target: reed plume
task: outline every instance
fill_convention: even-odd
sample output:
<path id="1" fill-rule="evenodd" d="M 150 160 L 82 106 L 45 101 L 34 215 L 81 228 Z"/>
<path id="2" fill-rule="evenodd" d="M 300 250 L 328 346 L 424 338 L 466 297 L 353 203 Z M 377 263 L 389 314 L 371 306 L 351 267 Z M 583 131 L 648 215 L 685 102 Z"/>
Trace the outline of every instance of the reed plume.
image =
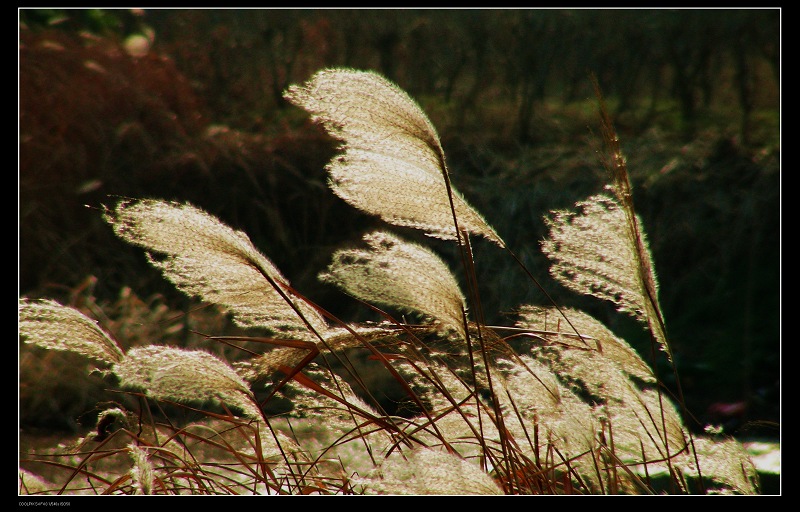
<path id="1" fill-rule="evenodd" d="M 348 349 L 363 347 L 364 343 L 374 342 L 395 337 L 399 331 L 396 326 L 385 323 L 380 325 L 364 324 L 352 324 L 347 327 L 333 327 L 325 331 L 324 342 L 314 344 L 315 348 L 322 353 L 341 352 Z M 239 374 L 248 381 L 254 381 L 270 377 L 282 368 L 290 368 L 300 363 L 308 354 L 308 349 L 288 347 L 275 347 L 244 361 L 237 361 L 234 366 Z"/>
<path id="2" fill-rule="evenodd" d="M 612 363 L 628 375 L 648 383 L 655 383 L 655 377 L 651 369 L 636 351 L 624 340 L 618 337 L 602 323 L 585 312 L 571 308 L 558 309 L 527 305 L 518 308 L 519 318 L 516 325 L 523 329 L 537 332 L 536 337 L 561 354 L 570 354 L 588 359 L 596 355 Z M 560 320 L 562 314 L 569 318 L 571 326 Z M 564 367 L 564 374 L 571 374 L 572 365 Z M 580 338 L 575 336 L 573 328 L 582 334 Z M 603 375 L 602 371 L 596 375 Z"/>
<path id="3" fill-rule="evenodd" d="M 146 450 L 131 443 L 128 447 L 133 463 L 130 473 L 132 479 L 136 494 L 145 495 L 149 495 L 153 493 L 154 477 L 154 470 Z"/>
<path id="4" fill-rule="evenodd" d="M 757 469 L 741 443 L 733 438 L 714 439 L 710 438 L 697 438 L 694 443 L 701 472 L 720 486 L 713 490 L 713 494 L 750 495 L 757 494 L 759 485 Z M 684 466 L 686 472 L 694 475 L 698 474 L 698 463 L 693 460 L 688 460 Z"/>
<path id="5" fill-rule="evenodd" d="M 245 327 L 262 327 L 291 338 L 314 340 L 328 328 L 324 318 L 306 302 L 293 296 L 288 281 L 273 264 L 255 248 L 245 233 L 232 229 L 213 216 L 189 204 L 154 200 L 126 200 L 118 203 L 114 209 L 106 209 L 104 217 L 120 238 L 149 251 L 149 262 L 180 290 L 190 296 L 197 296 L 232 313 L 235 321 Z"/>
<path id="6" fill-rule="evenodd" d="M 599 87 L 597 80 L 593 76 L 593 83 L 598 100 L 601 125 L 606 149 L 603 163 L 611 178 L 611 182 L 606 188 L 612 191 L 624 215 L 624 237 L 633 256 L 635 267 L 635 276 L 642 294 L 643 316 L 654 339 L 672 362 L 672 353 L 667 335 L 665 322 L 658 296 L 658 282 L 641 219 L 636 212 L 627 164 L 627 159 L 622 151 L 620 142 Z"/>
<path id="7" fill-rule="evenodd" d="M 459 229 L 482 236 L 501 246 L 503 242 L 499 236 L 456 190 L 451 188 L 443 150 L 437 132 L 419 105 L 397 86 L 376 73 L 342 68 L 321 70 L 303 84 L 289 87 L 284 95 L 287 100 L 309 112 L 314 122 L 320 123 L 331 136 L 341 141 L 340 152 L 328 163 L 329 185 L 336 195 L 360 210 L 378 216 L 390 224 L 419 229 L 432 237 L 455 240 L 459 235 L 454 222 L 456 216 Z"/>
<path id="8" fill-rule="evenodd" d="M 18 331 L 26 343 L 34 344 L 46 349 L 75 352 L 89 358 L 109 364 L 119 363 L 125 355 L 117 342 L 94 321 L 78 310 L 58 303 L 52 300 L 36 300 L 21 298 L 19 302 Z"/>
<path id="9" fill-rule="evenodd" d="M 222 307 L 240 327 L 267 329 L 269 338 L 208 337 L 217 341 L 263 341 L 272 348 L 232 364 L 206 351 L 151 344 L 124 351 L 114 338 L 81 312 L 52 301 L 19 300 L 19 330 L 23 341 L 48 349 L 73 351 L 106 364 L 121 386 L 158 401 L 219 404 L 245 418 L 208 412 L 202 421 L 180 426 L 170 421 L 142 425 L 142 415 L 109 405 L 99 414 L 97 442 L 109 435 L 100 428 L 119 418 L 124 432 L 125 475 L 116 480 L 90 473 L 86 461 L 94 462 L 110 452 L 97 449 L 72 473 L 112 493 L 126 481 L 128 492 L 342 494 L 403 494 L 626 493 L 651 492 L 649 471 L 664 469 L 680 492 L 692 493 L 687 475 L 697 475 L 715 484 L 711 492 L 751 494 L 757 491 L 757 474 L 741 445 L 731 439 L 702 439 L 694 446 L 677 408 L 664 394 L 656 374 L 627 342 L 593 317 L 577 309 L 522 305 L 514 327 L 491 327 L 468 319 L 466 300 L 453 273 L 436 253 L 385 230 L 368 232 L 359 246 L 336 251 L 319 278 L 365 303 L 421 316 L 426 325 L 416 326 L 388 317 L 380 323 L 347 323 L 302 296 L 244 234 L 190 203 L 128 199 L 104 209 L 103 218 L 120 238 L 147 251 L 149 262 L 185 294 Z M 503 240 L 451 185 L 440 138 L 421 108 L 401 89 L 376 73 L 339 68 L 323 70 L 285 92 L 286 99 L 310 113 L 342 145 L 327 166 L 330 188 L 346 202 L 393 225 L 419 229 L 429 236 L 450 240 L 477 234 L 504 248 Z M 625 165 L 614 136 L 606 134 L 614 149 L 612 195 L 598 194 L 576 204 L 578 211 L 555 211 L 546 220 L 550 236 L 541 244 L 554 278 L 572 290 L 604 299 L 648 326 L 654 338 L 670 355 L 657 295 L 657 282 L 641 221 L 634 211 Z M 365 349 L 389 371 L 411 405 L 403 416 L 387 415 L 343 353 Z M 279 393 L 290 405 L 281 415 L 287 430 L 276 429 L 277 419 L 265 413 L 251 388 L 257 381 L 273 379 L 278 372 L 283 380 L 272 389 L 267 400 Z M 19 467 L 20 489 L 50 484 Z M 462 247 L 467 277 L 475 278 L 468 238 Z M 309 438 L 297 437 L 293 422 L 304 422 L 314 430 Z M 211 461 L 202 460 L 206 448 L 217 456 Z M 468 280 L 474 297 L 478 298 L 476 282 Z M 501 328 L 515 334 L 502 338 Z"/>
<path id="10" fill-rule="evenodd" d="M 99 328 L 95 322 L 79 311 L 52 301 L 33 301 L 20 298 L 19 313 L 19 331 L 25 342 L 35 344 L 47 349 L 70 351 L 110 364 L 110 372 L 118 377 L 123 387 L 143 390 L 153 398 L 179 401 L 185 403 L 217 399 L 236 407 L 252 418 L 261 418 L 261 413 L 248 386 L 231 366 L 209 353 L 155 345 L 134 348 L 125 353 L 111 337 Z"/>
<path id="11" fill-rule="evenodd" d="M 549 229 L 549 236 L 542 243 L 542 252 L 551 259 L 550 273 L 555 279 L 576 292 L 593 296 L 614 303 L 619 311 L 628 314 L 647 326 L 661 346 L 670 356 L 660 311 L 657 305 L 657 283 L 653 269 L 652 259 L 644 232 L 640 229 L 641 219 L 635 214 L 634 232 L 630 218 L 632 214 L 622 207 L 616 199 L 604 194 L 598 194 L 576 204 L 577 212 L 565 210 L 554 211 L 544 220 Z"/>
<path id="12" fill-rule="evenodd" d="M 124 359 L 114 366 L 114 372 L 119 378 L 122 386 L 133 389 L 144 390 L 147 395 L 158 400 L 169 400 L 185 403 L 216 401 L 233 406 L 240 410 L 248 417 L 256 419 L 263 417 L 251 390 L 245 381 L 228 364 L 212 354 L 198 350 L 189 350 L 163 346 L 151 345 L 130 350 Z"/>
<path id="13" fill-rule="evenodd" d="M 478 464 L 462 458 L 456 454 L 429 448 L 420 448 L 409 452 L 399 453 L 383 461 L 381 465 L 365 477 L 356 479 L 356 483 L 365 486 L 365 494 L 423 495 L 502 495 L 503 491 L 498 485 Z"/>
<path id="14" fill-rule="evenodd" d="M 319 275 L 322 281 L 336 285 L 352 296 L 369 303 L 396 308 L 404 312 L 416 313 L 438 322 L 442 327 L 459 333 L 461 339 L 465 338 L 464 316 L 466 309 L 466 303 L 457 281 L 441 258 L 428 249 L 416 244 L 407 242 L 388 232 L 377 231 L 364 235 L 363 239 L 367 245 L 366 249 L 355 248 L 335 251 L 327 271 Z"/>

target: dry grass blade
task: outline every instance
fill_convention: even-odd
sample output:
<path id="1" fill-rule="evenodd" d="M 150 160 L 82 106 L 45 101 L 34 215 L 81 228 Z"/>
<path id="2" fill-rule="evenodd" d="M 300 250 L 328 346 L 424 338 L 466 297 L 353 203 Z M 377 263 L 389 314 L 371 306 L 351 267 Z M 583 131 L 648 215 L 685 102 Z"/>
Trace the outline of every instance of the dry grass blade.
<path id="1" fill-rule="evenodd" d="M 392 224 L 419 229 L 434 237 L 456 240 L 459 234 L 454 224 L 453 213 L 457 216 L 459 228 L 487 238 L 500 246 L 504 245 L 499 236 L 456 190 L 452 190 L 452 201 L 446 182 L 447 171 L 444 154 L 436 130 L 417 103 L 395 85 L 376 73 L 344 69 L 327 69 L 319 72 L 301 86 L 291 86 L 284 95 L 290 102 L 304 109 L 334 137 L 342 141 L 341 152 L 326 166 L 330 176 L 329 183 L 334 193 L 358 209 L 377 216 Z"/>
<path id="2" fill-rule="evenodd" d="M 653 336 L 672 361 L 672 354 L 667 337 L 664 319 L 658 297 L 658 284 L 652 259 L 642 226 L 641 220 L 636 213 L 627 165 L 627 160 L 621 149 L 620 141 L 608 112 L 596 78 L 594 82 L 595 92 L 598 99 L 604 139 L 607 149 L 607 158 L 604 164 L 612 178 L 611 189 L 620 205 L 625 217 L 625 236 L 628 246 L 628 250 L 632 251 L 636 268 L 634 274 L 639 281 L 639 286 L 643 295 L 644 317 Z"/>
<path id="3" fill-rule="evenodd" d="M 40 476 L 30 471 L 20 467 L 18 470 L 18 495 L 33 495 L 41 493 L 43 494 L 54 488 L 55 486 Z"/>

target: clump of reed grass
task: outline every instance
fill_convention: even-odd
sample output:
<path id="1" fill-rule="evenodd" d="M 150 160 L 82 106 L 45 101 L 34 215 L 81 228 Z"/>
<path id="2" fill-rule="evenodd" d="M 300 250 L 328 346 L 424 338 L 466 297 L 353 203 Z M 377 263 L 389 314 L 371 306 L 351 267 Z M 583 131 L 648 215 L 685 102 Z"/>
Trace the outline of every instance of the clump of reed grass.
<path id="1" fill-rule="evenodd" d="M 373 72 L 328 68 L 286 91 L 286 98 L 312 115 L 342 145 L 327 167 L 330 189 L 346 202 L 397 227 L 410 228 L 456 244 L 462 257 L 466 288 L 435 252 L 387 230 L 366 233 L 360 246 L 337 250 L 319 279 L 335 285 L 378 315 L 380 321 L 350 322 L 336 317 L 297 291 L 246 235 L 191 204 L 147 199 L 125 199 L 105 208 L 103 217 L 119 237 L 147 251 L 149 262 L 181 291 L 226 310 L 240 327 L 262 329 L 267 335 L 234 337 L 208 336 L 209 343 L 259 342 L 264 351 L 242 350 L 247 357 L 232 363 L 206 352 L 154 344 L 128 348 L 83 313 L 51 301 L 19 299 L 20 333 L 25 342 L 49 349 L 72 351 L 102 363 L 105 375 L 142 405 L 137 411 L 108 406 L 99 416 L 96 430 L 70 448 L 20 461 L 20 493 L 195 494 L 642 494 L 658 492 L 652 479 L 664 473 L 671 493 L 758 493 L 758 478 L 752 463 L 735 439 L 693 436 L 683 423 L 682 397 L 669 396 L 652 369 L 627 342 L 589 314 L 550 302 L 520 305 L 514 325 L 485 326 L 475 275 L 471 236 L 483 237 L 521 264 L 521 285 L 539 284 L 495 231 L 453 187 L 436 131 L 419 106 L 395 85 Z M 551 275 L 574 291 L 607 300 L 640 321 L 672 363 L 653 264 L 642 225 L 634 209 L 625 160 L 608 117 L 601 108 L 605 138 L 609 145 L 610 195 L 596 195 L 576 203 L 577 212 L 554 212 L 545 220 L 551 233 L 541 246 L 552 262 Z M 388 415 L 347 354 L 362 350 L 407 393 L 409 407 L 405 416 Z M 45 483 L 25 467 L 74 467 L 62 482 Z M 164 402 L 186 410 L 185 422 L 158 414 Z M 288 412 L 267 413 L 270 401 L 279 397 L 292 404 Z M 409 323 L 400 314 L 413 315 L 419 322 Z"/>

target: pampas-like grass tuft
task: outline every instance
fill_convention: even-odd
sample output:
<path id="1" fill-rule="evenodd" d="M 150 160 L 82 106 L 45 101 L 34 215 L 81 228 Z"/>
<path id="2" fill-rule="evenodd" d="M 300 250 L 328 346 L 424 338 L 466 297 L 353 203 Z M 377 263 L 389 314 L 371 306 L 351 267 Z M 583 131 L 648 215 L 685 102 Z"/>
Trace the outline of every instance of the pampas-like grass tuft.
<path id="1" fill-rule="evenodd" d="M 79 311 L 51 300 L 31 300 L 22 298 L 19 302 L 19 333 L 27 343 L 31 343 L 46 349 L 69 351 L 109 364 L 117 363 L 123 359 L 123 351 L 114 340 L 91 319 Z"/>
<path id="2" fill-rule="evenodd" d="M 436 130 L 418 104 L 394 84 L 376 73 L 345 69 L 327 69 L 319 72 L 302 85 L 289 87 L 285 94 L 287 100 L 304 109 L 334 137 L 342 141 L 341 152 L 331 160 L 327 167 L 330 177 L 329 184 L 334 193 L 358 209 L 380 217 L 388 223 L 422 230 L 432 236 L 445 239 L 457 239 L 451 207 L 451 198 L 460 229 L 482 236 L 501 246 L 504 242 L 475 209 L 456 191 L 447 187 L 445 157 Z"/>
<path id="3" fill-rule="evenodd" d="M 363 236 L 368 248 L 336 251 L 326 272 L 320 275 L 321 280 L 338 286 L 351 295 L 366 302 L 396 308 L 404 312 L 416 313 L 435 320 L 448 329 L 458 332 L 461 338 L 465 339 L 464 318 L 466 303 L 457 281 L 441 258 L 428 249 L 416 244 L 407 242 L 388 232 L 378 231 Z"/>
<path id="4" fill-rule="evenodd" d="M 669 349 L 662 322 L 654 268 L 644 232 L 639 228 L 641 220 L 619 204 L 617 200 L 605 195 L 596 195 L 575 204 L 579 211 L 557 211 L 544 220 L 550 229 L 549 237 L 542 242 L 542 250 L 552 261 L 549 273 L 567 287 L 579 293 L 594 296 L 614 303 L 620 311 L 628 314 L 647 325 L 662 348 L 669 354 Z"/>
<path id="5" fill-rule="evenodd" d="M 153 200 L 121 201 L 113 210 L 107 209 L 104 218 L 121 238 L 152 253 L 149 261 L 181 290 L 190 296 L 197 296 L 208 302 L 219 305 L 232 313 L 235 321 L 244 327 L 264 327 L 292 338 L 315 340 L 319 331 L 329 328 L 319 313 L 305 302 L 291 296 L 288 282 L 276 267 L 254 247 L 246 234 L 231 228 L 209 214 L 189 204 Z"/>
<path id="6" fill-rule="evenodd" d="M 403 452 L 383 461 L 379 467 L 363 478 L 356 479 L 356 483 L 364 486 L 366 494 L 421 495 L 500 495 L 504 492 L 493 479 L 477 464 L 451 453 L 429 448 L 419 448 L 408 453 Z"/>
<path id="7" fill-rule="evenodd" d="M 327 165 L 331 190 L 353 206 L 397 226 L 412 227 L 443 239 L 460 239 L 476 320 L 467 321 L 468 304 L 453 273 L 434 252 L 383 229 L 364 235 L 365 247 L 338 250 L 320 278 L 374 308 L 385 307 L 422 316 L 424 326 L 389 317 L 379 324 L 343 322 L 302 296 L 245 235 L 192 205 L 158 200 L 123 200 L 103 214 L 118 237 L 147 251 L 150 263 L 184 293 L 225 308 L 240 327 L 267 329 L 273 337 L 252 338 L 272 347 L 231 364 L 209 352 L 154 344 L 123 351 L 117 341 L 81 312 L 50 301 L 19 300 L 19 331 L 23 341 L 48 349 L 73 351 L 106 364 L 123 388 L 140 391 L 140 410 L 130 412 L 117 404 L 104 404 L 96 428 L 80 446 L 90 452 L 74 467 L 56 460 L 52 466 L 68 469 L 67 484 L 49 483 L 19 466 L 20 493 L 48 486 L 47 492 L 210 494 L 603 494 L 655 492 L 649 479 L 662 469 L 677 493 L 757 493 L 757 475 L 740 444 L 728 438 L 693 439 L 655 374 L 634 349 L 589 314 L 553 304 L 521 306 L 515 327 L 484 326 L 468 235 L 482 236 L 505 249 L 503 240 L 451 185 L 438 135 L 423 111 L 403 90 L 373 72 L 328 68 L 286 91 L 286 99 L 309 112 L 341 144 L 339 154 Z M 613 197 L 598 194 L 576 204 L 578 212 L 559 211 L 545 220 L 551 231 L 541 247 L 552 262 L 551 275 L 574 291 L 607 300 L 646 325 L 672 363 L 657 297 L 657 284 L 641 221 L 634 212 L 624 159 L 613 143 Z M 364 350 L 404 393 L 410 407 L 394 416 L 386 411 L 346 354 Z M 151 400 L 187 404 L 219 403 L 234 414 L 207 413 L 203 420 L 182 426 L 177 419 L 155 420 Z M 281 377 L 265 401 L 279 395 L 291 404 L 280 418 L 269 416 L 250 386 Z M 123 476 L 103 474 L 96 464 L 119 453 L 125 457 Z M 248 340 L 244 337 L 207 337 L 212 341 Z M 605 117 L 606 140 L 617 141 Z M 92 451 L 88 440 L 105 443 Z"/>
<path id="8" fill-rule="evenodd" d="M 203 402 L 209 400 L 218 400 L 227 405 L 236 407 L 248 417 L 258 419 L 262 417 L 259 407 L 248 385 L 234 369 L 212 354 L 202 351 L 152 345 L 131 349 L 124 359 L 115 365 L 113 370 L 124 387 L 146 391 L 147 395 L 157 399 L 189 403 Z"/>
<path id="9" fill-rule="evenodd" d="M 651 369 L 636 351 L 624 340 L 618 337 L 603 324 L 583 311 L 567 308 L 558 311 L 554 308 L 547 308 L 527 305 L 519 308 L 519 319 L 516 326 L 528 330 L 548 333 L 550 334 L 537 334 L 537 338 L 545 341 L 552 350 L 558 351 L 563 358 L 571 358 L 576 361 L 581 358 L 588 363 L 595 357 L 603 359 L 628 375 L 649 383 L 655 383 L 655 377 Z M 585 372 L 585 376 L 595 375 L 598 382 L 602 383 L 605 373 L 596 369 Z M 570 363 L 563 367 L 566 374 L 573 374 L 574 365 Z M 582 338 L 574 337 L 574 329 L 581 333 Z M 561 319 L 563 313 L 569 320 L 569 325 Z"/>

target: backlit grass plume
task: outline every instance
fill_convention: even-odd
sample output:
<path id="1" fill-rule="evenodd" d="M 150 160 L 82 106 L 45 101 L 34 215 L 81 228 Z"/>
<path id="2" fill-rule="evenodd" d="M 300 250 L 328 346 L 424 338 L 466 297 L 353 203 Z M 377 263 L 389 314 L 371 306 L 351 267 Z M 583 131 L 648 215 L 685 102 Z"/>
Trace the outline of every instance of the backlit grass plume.
<path id="1" fill-rule="evenodd" d="M 509 416 L 506 426 L 515 434 L 522 447 L 530 444 L 524 440 L 532 433 L 524 431 L 535 425 L 539 432 L 540 446 L 530 447 L 529 455 L 533 457 L 536 450 L 547 451 L 548 447 L 557 448 L 563 458 L 577 456 L 590 451 L 595 447 L 598 428 L 597 419 L 591 408 L 576 392 L 578 388 L 566 385 L 544 361 L 525 355 L 515 360 L 502 359 L 497 362 L 502 376 L 498 383 L 505 391 L 497 394 Z"/>
<path id="2" fill-rule="evenodd" d="M 365 494 L 423 495 L 503 495 L 502 488 L 475 462 L 445 451 L 428 448 L 420 448 L 409 452 L 399 452 L 382 462 L 381 466 L 362 478 L 356 479 L 356 483 L 365 486 Z"/>
<path id="3" fill-rule="evenodd" d="M 686 455 L 689 438 L 679 414 L 668 399 L 659 395 L 653 387 L 656 383 L 655 375 L 637 353 L 623 340 L 617 337 L 601 323 L 584 312 L 568 309 L 559 312 L 553 308 L 542 308 L 526 306 L 520 309 L 521 318 L 517 325 L 525 329 L 538 330 L 537 338 L 543 342 L 534 352 L 539 360 L 546 361 L 561 379 L 591 396 L 596 416 L 604 418 L 612 426 L 616 456 L 628 464 L 652 460 L 670 460 L 678 454 Z M 570 319 L 570 327 L 560 321 L 562 312 Z M 579 340 L 574 335 L 573 327 L 585 337 Z"/>
<path id="4" fill-rule="evenodd" d="M 246 234 L 231 228 L 209 214 L 189 204 L 154 200 L 126 200 L 119 203 L 113 210 L 107 209 L 104 216 L 119 237 L 150 252 L 149 261 L 181 290 L 190 296 L 197 296 L 206 301 L 218 305 L 231 312 L 236 322 L 244 327 L 264 327 L 293 338 L 316 339 L 319 332 L 328 329 L 325 321 L 317 311 L 291 293 L 288 281 L 273 264 L 254 247 Z"/>
<path id="5" fill-rule="evenodd" d="M 705 438 L 698 438 L 695 442 L 698 462 L 703 474 L 712 479 L 718 486 L 712 491 L 716 494 L 724 494 L 747 495 L 757 494 L 758 488 L 758 479 L 756 467 L 741 443 L 732 438 L 717 440 Z M 698 465 L 694 460 L 690 460 L 685 466 L 686 473 L 696 475 L 698 471 Z"/>
<path id="6" fill-rule="evenodd" d="M 152 494 L 153 488 L 154 473 L 152 464 L 149 459 L 147 451 L 132 443 L 128 446 L 133 463 L 130 473 L 133 484 L 137 494 L 146 495 Z"/>
<path id="7" fill-rule="evenodd" d="M 112 364 L 110 372 L 118 377 L 122 386 L 131 389 L 143 390 L 148 396 L 185 403 L 194 403 L 212 400 L 218 400 L 238 408 L 251 418 L 261 418 L 261 414 L 253 395 L 243 378 L 229 365 L 210 353 L 156 345 L 140 346 L 125 353 L 112 337 L 100 329 L 94 321 L 81 312 L 53 301 L 33 301 L 22 298 L 19 303 L 19 332 L 24 341 L 52 350 L 70 351 L 97 360 Z"/>
<path id="8" fill-rule="evenodd" d="M 418 104 L 397 86 L 376 73 L 346 69 L 325 69 L 317 73 L 301 86 L 292 86 L 284 93 L 287 100 L 309 112 L 313 121 L 321 124 L 331 136 L 342 141 L 340 152 L 328 163 L 329 183 L 334 193 L 358 209 L 377 216 L 392 224 L 419 229 L 431 236 L 446 239 L 457 239 L 453 210 L 457 219 L 459 229 L 485 237 L 500 246 L 504 245 L 499 236 L 450 184 L 445 158 L 436 130 Z"/>
<path id="9" fill-rule="evenodd" d="M 514 326 L 485 326 L 469 235 L 480 235 L 504 248 L 504 241 L 452 187 L 437 133 L 418 105 L 402 90 L 376 73 L 327 68 L 285 92 L 286 99 L 305 110 L 341 143 L 338 154 L 327 165 L 330 188 L 348 203 L 393 225 L 419 229 L 431 237 L 458 239 L 474 318 L 468 320 L 466 299 L 453 272 L 435 252 L 384 229 L 369 231 L 359 245 L 335 251 L 319 278 L 384 315 L 380 322 L 348 322 L 304 297 L 253 244 L 248 236 L 191 204 L 148 199 L 126 199 L 103 211 L 103 218 L 120 238 L 146 251 L 150 263 L 185 294 L 219 306 L 242 328 L 258 328 L 258 336 L 207 336 L 200 342 L 223 343 L 249 357 L 227 359 L 208 350 L 166 345 L 162 339 L 126 350 L 92 319 L 55 301 L 19 299 L 19 333 L 25 342 L 47 349 L 71 351 L 107 364 L 106 376 L 115 376 L 134 405 L 102 404 L 95 428 L 73 449 L 26 459 L 19 467 L 19 491 L 104 494 L 490 494 L 614 494 L 655 493 L 655 476 L 664 474 L 670 490 L 680 493 L 757 493 L 757 474 L 741 445 L 732 439 L 693 439 L 663 382 L 631 346 L 590 314 L 555 304 L 520 306 Z M 640 220 L 634 212 L 626 169 L 614 135 L 605 134 L 612 147 L 613 194 L 598 194 L 576 204 L 578 211 L 556 211 L 546 220 L 550 236 L 541 244 L 554 278 L 574 291 L 607 300 L 649 327 L 653 340 L 669 353 L 651 258 Z M 32 474 L 28 465 L 66 472 L 66 483 Z M 410 324 L 393 316 L 398 313 L 420 316 L 424 325 Z M 211 403 L 224 412 L 194 408 Z M 514 257 L 534 284 L 537 279 Z M 124 463 L 105 465 L 118 456 Z"/>
<path id="10" fill-rule="evenodd" d="M 576 204 L 577 212 L 562 210 L 552 212 L 552 216 L 544 218 L 549 230 L 549 237 L 542 242 L 542 250 L 552 261 L 550 272 L 552 276 L 567 287 L 579 293 L 594 296 L 614 303 L 619 311 L 629 314 L 649 327 L 662 348 L 669 353 L 660 313 L 657 307 L 657 288 L 652 261 L 644 233 L 638 228 L 632 232 L 628 214 L 617 200 L 604 194 L 598 194 Z M 637 226 L 642 224 L 637 215 Z"/>
<path id="11" fill-rule="evenodd" d="M 396 308 L 404 312 L 417 313 L 439 322 L 442 326 L 456 331 L 464 338 L 464 316 L 466 304 L 457 281 L 441 258 L 428 249 L 416 244 L 405 241 L 390 233 L 383 231 L 376 231 L 363 236 L 368 247 L 342 250 L 335 252 L 327 271 L 320 275 L 321 280 L 338 286 L 352 296 L 369 303 Z"/>
<path id="12" fill-rule="evenodd" d="M 94 321 L 76 309 L 62 305 L 52 300 L 19 299 L 19 333 L 26 343 L 34 344 L 45 349 L 71 351 L 101 362 L 112 364 L 120 362 L 124 353 L 115 340 Z"/>
<path id="13" fill-rule="evenodd" d="M 189 350 L 164 346 L 151 345 L 132 349 L 120 363 L 116 364 L 113 371 L 119 378 L 122 385 L 127 388 L 144 390 L 147 395 L 155 399 L 168 400 L 184 403 L 200 403 L 217 400 L 240 409 L 248 417 L 257 419 L 262 417 L 251 390 L 243 378 L 229 365 L 212 354 L 198 350 Z"/>
<path id="14" fill-rule="evenodd" d="M 611 183 L 607 186 L 613 193 L 624 217 L 624 228 L 617 226 L 628 245 L 627 250 L 631 252 L 635 268 L 634 275 L 642 296 L 642 320 L 647 324 L 653 339 L 658 343 L 672 362 L 672 353 L 667 335 L 665 323 L 658 296 L 658 282 L 648 244 L 645 235 L 642 221 L 636 212 L 627 164 L 627 159 L 622 151 L 620 142 L 607 108 L 597 80 L 593 76 L 593 83 L 598 100 L 601 125 L 605 148 L 603 163 L 611 178 Z"/>
<path id="15" fill-rule="evenodd" d="M 304 375 L 310 380 L 304 379 L 300 382 L 314 382 L 313 387 L 306 387 L 302 383 L 294 382 L 286 386 L 292 399 L 293 405 L 293 416 L 306 418 L 325 426 L 329 432 L 341 434 L 353 429 L 354 425 L 364 422 L 364 418 L 380 416 L 373 408 L 360 397 L 354 393 L 350 385 L 334 373 L 311 362 L 304 371 Z M 326 390 L 326 394 L 317 392 L 314 388 Z M 379 435 L 386 437 L 383 431 L 377 430 Z M 336 399 L 329 398 L 336 395 Z"/>
<path id="16" fill-rule="evenodd" d="M 613 364 L 628 375 L 650 384 L 655 383 L 655 377 L 651 369 L 636 351 L 624 340 L 618 337 L 601 322 L 582 311 L 570 308 L 565 308 L 559 311 L 554 308 L 547 308 L 527 305 L 519 308 L 517 326 L 526 330 L 537 331 L 536 338 L 542 340 L 554 350 L 558 350 L 562 354 L 571 353 L 578 357 L 583 356 L 587 363 L 592 356 L 600 357 Z M 569 326 L 562 319 L 562 313 L 570 320 Z M 570 373 L 573 366 L 569 365 L 565 367 L 565 373 Z M 574 335 L 574 330 L 582 334 L 581 339 Z M 599 372 L 600 381 L 604 372 Z"/>

